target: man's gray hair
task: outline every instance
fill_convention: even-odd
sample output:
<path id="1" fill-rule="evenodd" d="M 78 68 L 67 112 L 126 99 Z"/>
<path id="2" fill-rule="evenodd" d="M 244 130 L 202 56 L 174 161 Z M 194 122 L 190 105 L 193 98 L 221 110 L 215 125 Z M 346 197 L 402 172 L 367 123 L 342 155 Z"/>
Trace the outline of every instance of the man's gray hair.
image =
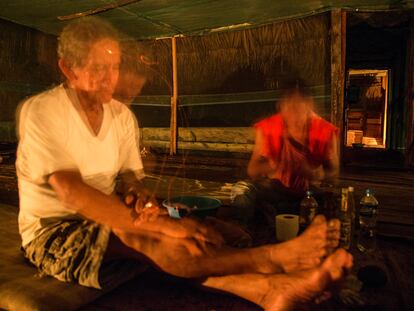
<path id="1" fill-rule="evenodd" d="M 58 54 L 59 58 L 64 59 L 66 63 L 69 67 L 80 66 L 84 65 L 84 63 L 90 50 L 92 44 L 103 39 L 111 39 L 119 42 L 120 38 L 120 33 L 107 21 L 97 17 L 85 17 L 72 22 L 65 26 L 60 35 L 58 41 Z"/>

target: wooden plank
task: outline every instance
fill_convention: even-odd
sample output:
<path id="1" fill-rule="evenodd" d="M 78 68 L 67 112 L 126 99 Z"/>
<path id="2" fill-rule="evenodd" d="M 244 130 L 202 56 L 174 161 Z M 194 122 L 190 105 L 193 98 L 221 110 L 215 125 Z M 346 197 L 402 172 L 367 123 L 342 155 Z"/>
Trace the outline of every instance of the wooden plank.
<path id="1" fill-rule="evenodd" d="M 177 150 L 177 111 L 178 91 L 177 68 L 177 56 L 176 37 L 172 37 L 172 62 L 173 84 L 173 95 L 171 99 L 171 107 L 170 130 L 171 132 L 170 137 L 170 155 L 176 154 Z"/>
<path id="2" fill-rule="evenodd" d="M 370 171 L 364 170 L 363 176 L 361 173 L 361 170 L 357 171 L 349 172 L 349 168 L 346 172 L 341 172 L 341 179 L 345 180 L 354 181 L 362 181 L 367 182 L 372 184 L 389 185 L 401 187 L 405 187 L 412 190 L 414 186 L 414 175 L 407 172 L 401 171 L 392 171 L 394 172 L 386 171 L 381 171 L 380 174 L 381 176 L 379 178 L 379 171 Z"/>
<path id="3" fill-rule="evenodd" d="M 218 128 L 194 128 L 186 129 L 190 134 L 197 142 L 218 142 L 222 143 L 245 144 L 254 144 L 255 138 L 254 129 L 250 127 L 222 128 L 216 127 Z"/>
<path id="4" fill-rule="evenodd" d="M 230 152 L 251 153 L 253 148 L 253 144 L 243 144 L 221 143 L 197 142 L 180 142 L 179 147 L 178 145 L 178 150 L 184 150 L 207 151 L 213 151 Z M 158 149 L 167 150 L 170 142 L 155 140 L 156 141 L 149 140 L 144 140 L 143 145 Z"/>
<path id="5" fill-rule="evenodd" d="M 178 142 L 204 142 L 223 143 L 246 144 L 254 144 L 254 130 L 250 127 L 233 127 L 225 128 L 227 127 L 197 128 L 178 128 Z M 170 137 L 169 138 L 170 133 L 168 128 L 142 128 L 141 131 L 144 140 L 151 141 L 169 141 Z"/>

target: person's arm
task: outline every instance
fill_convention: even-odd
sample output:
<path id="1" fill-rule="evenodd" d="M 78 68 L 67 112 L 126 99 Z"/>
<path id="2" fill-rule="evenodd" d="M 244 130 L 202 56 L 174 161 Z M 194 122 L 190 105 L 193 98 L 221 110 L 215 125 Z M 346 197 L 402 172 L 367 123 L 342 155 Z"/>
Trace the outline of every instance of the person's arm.
<path id="1" fill-rule="evenodd" d="M 143 170 L 134 172 L 132 171 L 127 171 L 121 174 L 120 173 L 121 180 L 119 190 L 123 198 L 123 202 L 130 208 L 134 208 L 138 219 L 135 220 L 136 224 L 140 222 L 152 221 L 161 215 L 166 215 L 169 213 L 164 209 L 160 208 L 155 196 L 155 193 L 149 189 L 144 185 L 143 180 L 145 177 Z"/>
<path id="2" fill-rule="evenodd" d="M 133 215 L 130 210 L 123 204 L 117 196 L 113 195 L 107 195 L 83 182 L 82 178 L 79 172 L 73 171 L 58 171 L 51 174 L 48 181 L 56 193 L 58 198 L 66 207 L 75 211 L 82 216 L 98 223 L 107 225 L 114 228 L 121 228 L 130 231 L 135 230 L 133 223 Z"/>
<path id="3" fill-rule="evenodd" d="M 302 174 L 310 181 L 310 183 L 317 187 L 322 186 L 333 185 L 337 184 L 337 178 L 339 174 L 339 165 L 338 142 L 338 138 L 336 134 L 334 134 L 331 139 L 326 150 L 325 159 L 320 166 L 314 167 L 306 160 L 301 163 Z"/>
<path id="4" fill-rule="evenodd" d="M 159 216 L 153 221 L 136 222 L 134 216 L 134 209 L 129 209 L 114 195 L 107 195 L 84 183 L 79 172 L 71 171 L 58 171 L 51 174 L 48 180 L 49 183 L 56 192 L 59 199 L 64 203 L 66 207 L 72 209 L 82 216 L 98 223 L 107 225 L 113 228 L 131 232 L 136 232 L 149 231 L 161 233 L 176 238 L 189 238 L 204 242 L 220 245 L 222 242 L 222 237 L 212 229 L 192 219 L 184 219 L 176 220 L 166 216 Z"/>
<path id="5" fill-rule="evenodd" d="M 262 177 L 266 177 L 274 171 L 274 164 L 272 165 L 271 161 L 267 158 L 263 156 L 263 148 L 264 140 L 261 131 L 257 129 L 256 131 L 255 142 L 252 155 L 248 164 L 247 172 L 249 177 L 254 180 L 256 180 Z"/>
<path id="6" fill-rule="evenodd" d="M 335 132 L 332 137 L 330 144 L 329 143 L 327 154 L 328 154 L 327 159 L 323 164 L 324 174 L 324 182 L 326 182 L 330 184 L 335 184 L 337 183 L 337 179 L 339 175 L 339 145 L 338 136 Z"/>

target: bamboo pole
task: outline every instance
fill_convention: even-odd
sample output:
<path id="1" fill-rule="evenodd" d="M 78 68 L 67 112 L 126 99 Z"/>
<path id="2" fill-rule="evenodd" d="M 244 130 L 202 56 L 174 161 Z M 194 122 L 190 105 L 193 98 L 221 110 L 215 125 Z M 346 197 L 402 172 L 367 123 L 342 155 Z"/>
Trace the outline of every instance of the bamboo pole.
<path id="1" fill-rule="evenodd" d="M 342 134 L 340 137 L 339 142 L 340 157 L 342 158 L 344 141 L 344 105 L 345 79 L 346 71 L 345 73 L 346 35 L 346 12 L 340 9 L 335 9 L 331 11 L 331 122 L 337 127 L 338 127 Z"/>
<path id="2" fill-rule="evenodd" d="M 170 129 L 170 155 L 175 155 L 177 152 L 177 112 L 178 92 L 177 69 L 177 64 L 176 41 L 176 37 L 172 37 L 172 63 L 173 85 L 173 93 L 171 99 L 171 106 Z"/>

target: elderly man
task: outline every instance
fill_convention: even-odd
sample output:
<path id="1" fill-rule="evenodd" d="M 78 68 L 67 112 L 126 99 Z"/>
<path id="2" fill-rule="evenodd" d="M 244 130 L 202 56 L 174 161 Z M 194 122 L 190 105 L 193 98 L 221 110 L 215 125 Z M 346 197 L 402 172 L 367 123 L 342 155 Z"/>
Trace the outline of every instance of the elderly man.
<path id="1" fill-rule="evenodd" d="M 190 218 L 175 220 L 161 214 L 157 203 L 142 185 L 143 169 L 138 150 L 136 128 L 132 114 L 128 107 L 112 98 L 118 80 L 120 60 L 119 35 L 111 25 L 99 19 L 89 18 L 70 24 L 64 28 L 59 39 L 59 66 L 66 79 L 65 83 L 27 100 L 20 109 L 19 126 L 20 139 L 16 164 L 19 182 L 20 205 L 19 226 L 25 256 L 44 273 L 63 281 L 74 281 L 85 286 L 100 288 L 120 277 L 121 272 L 131 273 L 131 263 L 144 267 L 149 264 L 175 276 L 198 279 L 203 286 L 235 294 L 251 301 L 267 309 L 291 309 L 297 304 L 316 299 L 333 282 L 337 281 L 352 264 L 352 257 L 341 249 L 326 258 L 327 252 L 338 245 L 338 222 L 327 223 L 323 217 L 317 219 L 303 235 L 286 243 L 239 250 L 224 246 L 221 235 L 209 226 Z M 127 195 L 124 203 L 114 194 L 115 179 L 120 175 Z M 125 204 L 134 205 L 132 209 Z"/>

